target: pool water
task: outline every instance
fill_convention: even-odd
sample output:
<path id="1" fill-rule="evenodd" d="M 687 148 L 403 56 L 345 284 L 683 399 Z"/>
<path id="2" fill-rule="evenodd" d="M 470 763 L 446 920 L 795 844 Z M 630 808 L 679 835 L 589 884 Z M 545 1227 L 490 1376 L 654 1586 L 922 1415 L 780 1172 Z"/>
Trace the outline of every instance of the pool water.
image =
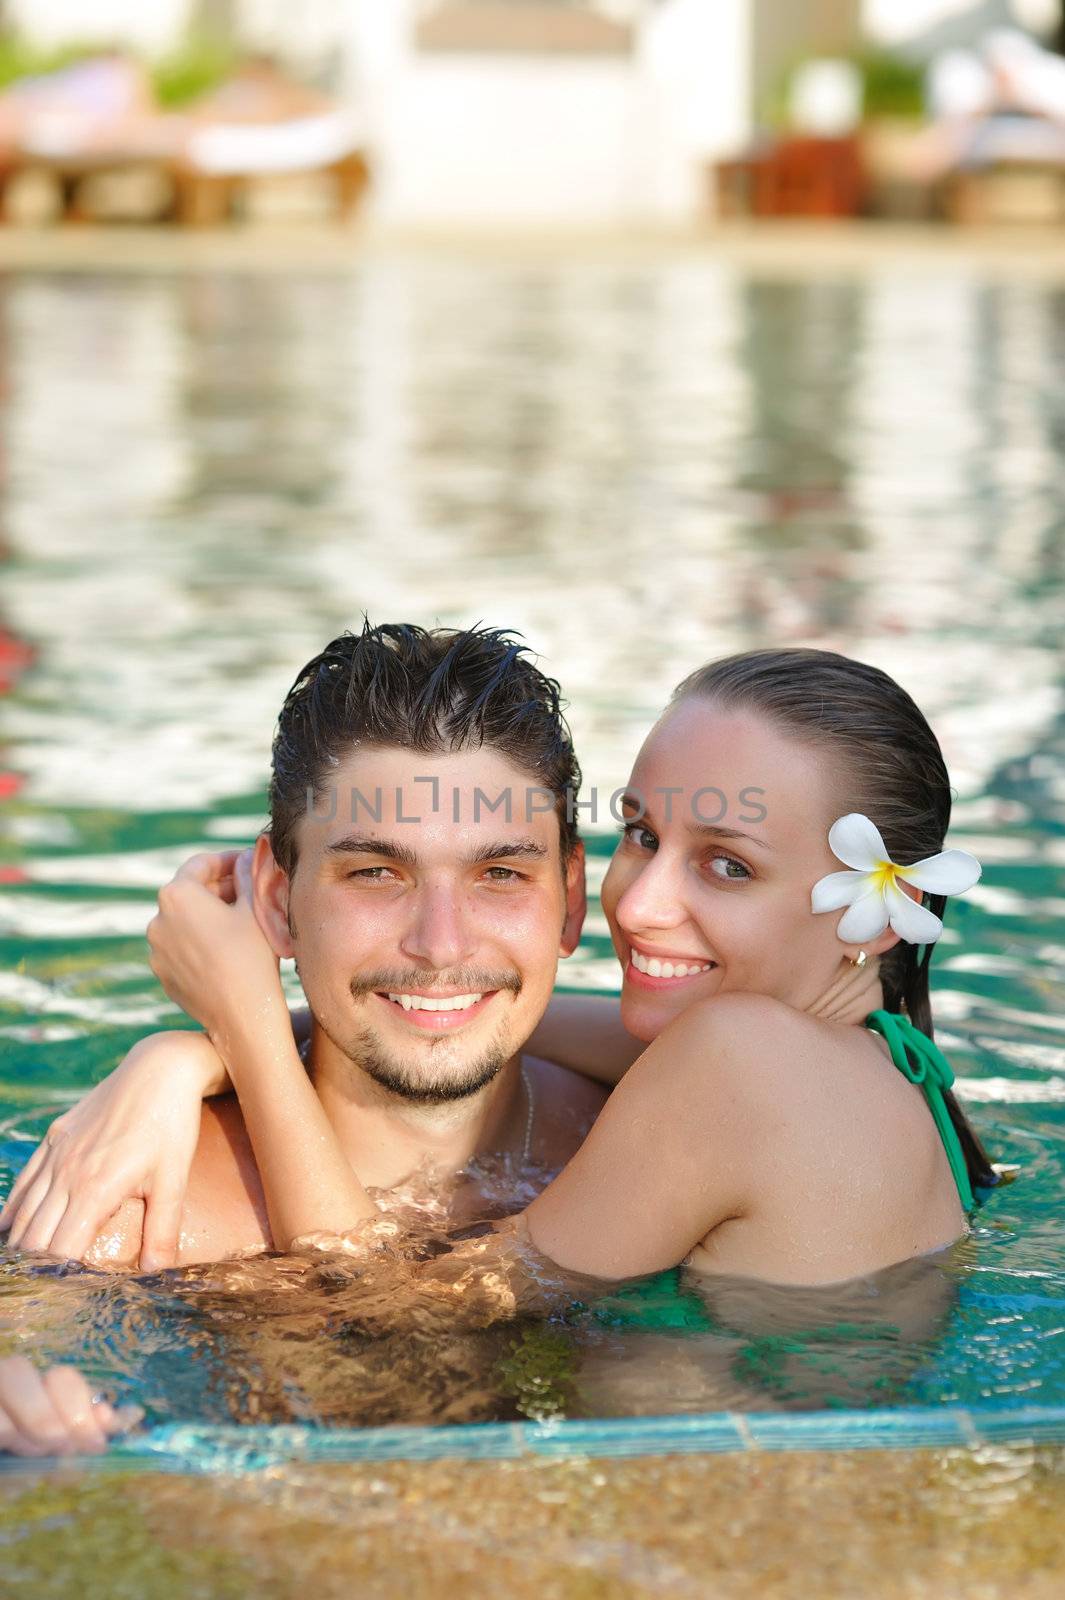
<path id="1" fill-rule="evenodd" d="M 1065 1418 L 1065 732 L 1062 664 L 1065 293 L 1051 286 L 998 284 L 931 265 L 804 281 L 746 273 L 711 256 L 473 261 L 443 253 L 381 253 L 328 273 L 12 274 L 0 283 L 0 485 L 3 850 L 0 876 L 0 1193 L 60 1109 L 108 1071 L 143 1032 L 181 1023 L 149 973 L 143 936 L 158 886 L 191 850 L 249 841 L 262 822 L 272 720 L 297 669 L 325 640 L 361 619 L 504 625 L 522 630 L 566 690 L 586 781 L 612 793 L 671 686 L 700 662 L 730 651 L 789 641 L 838 648 L 886 667 L 912 691 L 939 731 L 958 792 L 952 840 L 985 863 L 982 883 L 953 907 L 932 970 L 938 1033 L 983 1141 L 1018 1174 L 980 1209 L 972 1236 L 953 1251 L 835 1292 L 788 1290 L 667 1275 L 596 1298 L 556 1286 L 543 1313 L 517 1319 L 388 1314 L 410 1272 L 400 1259 L 360 1274 L 276 1259 L 171 1274 L 109 1277 L 17 1255 L 0 1258 L 4 1349 L 78 1362 L 103 1384 L 144 1405 L 160 1442 L 168 1424 L 288 1424 L 281 1451 L 304 1448 L 309 1431 L 684 1418 L 862 1416 L 1013 1415 Z M 616 966 L 595 900 L 583 943 L 561 977 L 572 988 L 615 989 Z M 592 885 L 599 884 L 614 839 L 601 819 L 588 830 Z"/>

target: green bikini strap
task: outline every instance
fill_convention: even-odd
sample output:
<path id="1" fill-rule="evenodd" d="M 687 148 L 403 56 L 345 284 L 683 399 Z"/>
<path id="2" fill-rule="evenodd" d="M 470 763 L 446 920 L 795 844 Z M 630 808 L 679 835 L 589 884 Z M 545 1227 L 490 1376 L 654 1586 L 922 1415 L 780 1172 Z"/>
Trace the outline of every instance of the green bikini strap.
<path id="1" fill-rule="evenodd" d="M 877 1009 L 866 1018 L 865 1026 L 879 1033 L 887 1042 L 895 1065 L 912 1082 L 922 1089 L 943 1143 L 964 1210 L 970 1211 L 975 1203 L 967 1167 L 958 1135 L 943 1097 L 954 1083 L 954 1076 L 949 1064 L 934 1042 L 912 1024 L 907 1016 Z"/>

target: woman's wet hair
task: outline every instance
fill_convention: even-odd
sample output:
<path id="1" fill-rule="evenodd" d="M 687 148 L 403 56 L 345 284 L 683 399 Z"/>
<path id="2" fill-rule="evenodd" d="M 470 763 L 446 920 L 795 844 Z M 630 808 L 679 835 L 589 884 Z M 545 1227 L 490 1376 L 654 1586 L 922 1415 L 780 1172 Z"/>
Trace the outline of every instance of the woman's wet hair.
<path id="1" fill-rule="evenodd" d="M 841 782 L 838 805 L 833 817 L 854 811 L 867 815 L 881 832 L 890 860 L 906 865 L 942 851 L 950 819 L 952 797 L 948 774 L 938 740 L 913 698 L 882 670 L 833 652 L 805 647 L 747 652 L 715 661 L 689 675 L 675 690 L 671 704 L 697 695 L 726 710 L 754 712 L 821 755 L 834 754 Z M 935 944 L 919 947 L 902 940 L 879 960 L 886 1010 L 905 1012 L 916 1026 L 931 1037 L 933 1026 L 929 989 L 929 967 Z M 944 1096 L 960 1139 L 973 1185 L 985 1187 L 996 1182 L 992 1164 L 952 1094 Z M 946 896 L 925 894 L 921 901 L 940 919 L 945 914 Z"/>
<path id="2" fill-rule="evenodd" d="M 270 838 L 275 861 L 291 876 L 298 861 L 297 822 L 318 801 L 337 766 L 357 748 L 401 748 L 430 756 L 483 747 L 496 750 L 529 776 L 530 784 L 554 796 L 564 865 L 579 837 L 572 798 L 579 792 L 581 777 L 557 682 L 538 670 L 520 638 L 496 628 L 428 629 L 409 624 L 370 625 L 366 620 L 360 633 L 344 632 L 301 669 L 282 706 L 273 745 Z"/>

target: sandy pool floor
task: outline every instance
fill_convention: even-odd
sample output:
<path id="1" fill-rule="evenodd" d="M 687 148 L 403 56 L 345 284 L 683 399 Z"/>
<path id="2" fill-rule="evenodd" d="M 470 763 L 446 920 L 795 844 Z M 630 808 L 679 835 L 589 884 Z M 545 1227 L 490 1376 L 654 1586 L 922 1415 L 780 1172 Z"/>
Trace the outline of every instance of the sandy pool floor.
<path id="1" fill-rule="evenodd" d="M 58 1472 L 0 1478 L 0 1540 L 10 1593 L 146 1600 L 179 1595 L 214 1600 L 254 1594 L 260 1600 L 337 1600 L 456 1595 L 473 1600 L 534 1596 L 541 1600 L 715 1596 L 715 1600 L 911 1600 L 1058 1600 L 1065 1591 L 1065 1449 L 1013 1449 L 673 1457 L 615 1461 L 290 1466 L 243 1477 L 193 1478 L 156 1474 Z"/>

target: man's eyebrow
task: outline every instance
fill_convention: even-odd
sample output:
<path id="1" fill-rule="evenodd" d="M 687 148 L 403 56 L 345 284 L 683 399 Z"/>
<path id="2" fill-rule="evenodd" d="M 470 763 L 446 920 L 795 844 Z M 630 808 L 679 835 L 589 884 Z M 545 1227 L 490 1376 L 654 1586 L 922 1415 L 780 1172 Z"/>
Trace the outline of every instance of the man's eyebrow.
<path id="1" fill-rule="evenodd" d="M 417 853 L 410 848 L 391 840 L 362 835 L 348 835 L 325 846 L 327 855 L 367 854 L 384 858 L 414 868 L 418 863 Z M 530 838 L 518 838 L 492 841 L 476 848 L 472 853 L 464 858 L 464 865 L 478 865 L 492 860 L 522 858 L 532 860 L 546 859 L 549 853 L 546 845 Z"/>
<path id="2" fill-rule="evenodd" d="M 361 835 L 349 835 L 326 845 L 326 855 L 366 854 L 375 855 L 405 865 L 414 867 L 417 863 L 417 857 L 414 851 L 393 841 Z"/>
<path id="3" fill-rule="evenodd" d="M 466 858 L 467 865 L 478 865 L 491 860 L 522 858 L 532 860 L 545 860 L 549 853 L 546 845 L 531 838 L 494 841 L 479 847 Z"/>

